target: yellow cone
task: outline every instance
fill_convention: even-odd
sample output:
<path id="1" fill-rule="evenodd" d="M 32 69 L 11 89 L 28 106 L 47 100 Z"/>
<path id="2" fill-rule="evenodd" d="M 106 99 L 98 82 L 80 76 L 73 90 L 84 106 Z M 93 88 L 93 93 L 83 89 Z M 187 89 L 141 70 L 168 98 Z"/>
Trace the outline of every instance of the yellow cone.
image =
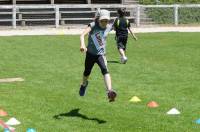
<path id="1" fill-rule="evenodd" d="M 141 102 L 141 98 L 140 100 L 137 96 L 133 96 L 130 100 L 130 102 L 136 102 L 134 103 L 138 102 Z"/>

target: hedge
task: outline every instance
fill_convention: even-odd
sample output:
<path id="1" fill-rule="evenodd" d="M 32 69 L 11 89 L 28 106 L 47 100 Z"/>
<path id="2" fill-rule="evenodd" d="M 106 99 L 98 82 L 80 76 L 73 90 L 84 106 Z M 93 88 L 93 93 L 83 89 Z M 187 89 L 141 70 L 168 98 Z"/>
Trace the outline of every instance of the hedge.
<path id="1" fill-rule="evenodd" d="M 172 8 L 146 8 L 146 13 L 149 18 L 153 18 L 151 19 L 158 24 L 173 24 L 174 22 L 174 9 Z M 200 24 L 200 8 L 179 8 L 178 13 L 178 17 L 179 15 L 178 19 L 180 24 Z"/>
<path id="2" fill-rule="evenodd" d="M 139 0 L 140 5 L 141 4 L 146 4 L 144 5 L 151 4 L 200 4 L 200 0 Z"/>

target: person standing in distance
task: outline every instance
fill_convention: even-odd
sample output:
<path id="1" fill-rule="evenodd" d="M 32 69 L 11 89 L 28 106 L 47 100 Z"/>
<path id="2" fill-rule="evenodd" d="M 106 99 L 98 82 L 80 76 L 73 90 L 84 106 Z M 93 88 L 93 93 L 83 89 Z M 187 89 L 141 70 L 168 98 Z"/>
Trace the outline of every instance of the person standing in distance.
<path id="1" fill-rule="evenodd" d="M 133 32 L 131 31 L 130 26 L 131 26 L 129 21 L 125 16 L 126 12 L 125 8 L 121 8 L 123 9 L 118 9 L 118 18 L 116 18 L 114 22 L 113 27 L 116 32 L 116 37 L 117 47 L 121 57 L 121 59 L 120 57 L 121 63 L 125 64 L 126 63 L 128 59 L 126 55 L 126 48 L 128 37 L 128 31 L 129 31 L 134 39 L 137 40 L 137 38 Z"/>

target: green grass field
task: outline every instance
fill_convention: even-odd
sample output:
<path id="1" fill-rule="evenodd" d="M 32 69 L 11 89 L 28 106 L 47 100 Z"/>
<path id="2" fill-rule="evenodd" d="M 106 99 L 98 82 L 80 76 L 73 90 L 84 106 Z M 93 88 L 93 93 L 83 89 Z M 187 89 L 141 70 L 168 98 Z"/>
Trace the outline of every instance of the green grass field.
<path id="1" fill-rule="evenodd" d="M 90 83 L 85 97 L 79 97 L 78 92 L 84 66 L 84 54 L 79 53 L 79 36 L 36 36 L 14 37 L 0 37 L 0 78 L 21 77 L 25 79 L 25 82 L 6 83 L 0 83 L 0 107 L 9 113 L 9 117 L 0 117 L 1 120 L 7 121 L 10 117 L 14 117 L 23 123 L 16 127 L 17 132 L 25 132 L 27 128 L 34 128 L 39 132 L 137 132 L 199 132 L 200 126 L 194 122 L 200 117 L 199 105 L 200 93 L 200 33 L 156 33 L 148 34 L 137 34 L 139 39 L 136 43 L 132 38 L 129 38 L 127 55 L 129 59 L 126 65 L 112 62 L 119 61 L 119 55 L 115 46 L 114 35 L 108 36 L 107 51 L 108 66 L 112 77 L 113 86 L 119 94 L 115 103 L 108 103 L 103 80 L 99 67 L 95 65 L 90 78 Z M 170 116 L 165 113 L 175 106 L 181 113 L 180 115 Z M 158 102 L 160 106 L 153 109 L 146 106 L 148 102 L 153 100 Z M 134 96 L 137 96 L 143 101 L 135 104 L 128 101 Z"/>

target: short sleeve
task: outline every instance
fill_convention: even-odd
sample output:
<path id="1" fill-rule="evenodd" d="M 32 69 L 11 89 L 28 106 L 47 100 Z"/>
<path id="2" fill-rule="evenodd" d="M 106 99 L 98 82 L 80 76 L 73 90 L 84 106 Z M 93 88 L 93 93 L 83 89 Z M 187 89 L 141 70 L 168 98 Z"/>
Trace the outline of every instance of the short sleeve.
<path id="1" fill-rule="evenodd" d="M 117 27 L 118 18 L 116 18 L 113 25 L 114 29 L 118 28 Z"/>
<path id="2" fill-rule="evenodd" d="M 127 18 L 127 27 L 130 28 L 131 26 L 130 22 Z"/>
<path id="3" fill-rule="evenodd" d="M 90 22 L 92 23 L 88 24 L 88 28 L 89 27 L 93 28 L 95 26 L 95 22 Z"/>

